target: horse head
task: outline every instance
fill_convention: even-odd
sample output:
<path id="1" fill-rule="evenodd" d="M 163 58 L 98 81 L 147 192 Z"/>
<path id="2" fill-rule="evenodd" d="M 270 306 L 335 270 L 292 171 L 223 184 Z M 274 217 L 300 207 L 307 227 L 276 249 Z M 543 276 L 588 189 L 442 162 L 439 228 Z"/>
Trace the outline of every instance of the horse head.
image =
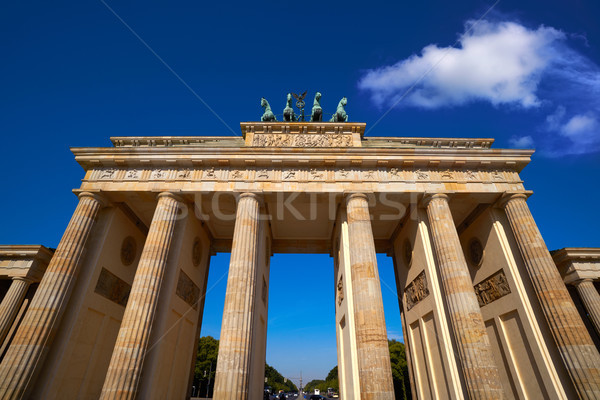
<path id="1" fill-rule="evenodd" d="M 314 100 L 314 105 L 319 105 L 320 103 L 319 104 L 321 97 L 321 93 L 319 92 L 318 91 L 315 95 Z"/>
<path id="2" fill-rule="evenodd" d="M 263 96 L 261 99 L 261 107 L 265 107 L 264 108 L 268 107 L 268 103 L 266 99 Z"/>
<path id="3" fill-rule="evenodd" d="M 342 106 L 346 106 L 347 104 L 347 99 L 348 98 L 344 97 L 340 100 L 340 103 L 338 103 Z"/>
<path id="4" fill-rule="evenodd" d="M 292 97 L 291 93 L 288 93 L 287 96 L 287 107 L 290 107 L 291 108 Z"/>

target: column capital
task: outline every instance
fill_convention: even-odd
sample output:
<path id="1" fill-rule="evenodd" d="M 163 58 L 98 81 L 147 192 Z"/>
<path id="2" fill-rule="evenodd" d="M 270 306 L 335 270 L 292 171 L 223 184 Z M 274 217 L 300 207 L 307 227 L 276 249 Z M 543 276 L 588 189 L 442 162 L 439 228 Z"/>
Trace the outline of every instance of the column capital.
<path id="1" fill-rule="evenodd" d="M 437 199 L 443 199 L 448 203 L 450 199 L 450 194 L 452 193 L 425 193 L 421 203 L 424 207 L 428 206 L 432 200 Z"/>
<path id="2" fill-rule="evenodd" d="M 351 199 L 355 199 L 359 198 L 363 199 L 368 202 L 368 197 L 366 193 L 360 192 L 347 192 L 349 193 L 345 193 L 345 199 L 346 205 Z"/>
<path id="3" fill-rule="evenodd" d="M 239 198 L 242 199 L 245 197 L 252 197 L 256 199 L 258 201 L 263 201 L 263 194 L 258 192 L 242 192 L 241 194 L 240 192 Z"/>
<path id="4" fill-rule="evenodd" d="M 262 192 L 241 192 L 238 197 L 238 201 L 244 198 L 252 198 L 256 200 L 261 206 L 264 204 L 264 198 Z"/>
<path id="5" fill-rule="evenodd" d="M 97 192 L 93 192 L 84 191 L 76 193 L 78 197 L 80 200 L 86 197 L 92 198 L 93 199 L 100 204 L 101 207 L 106 207 L 109 203 L 108 199 L 104 196 Z"/>
<path id="6" fill-rule="evenodd" d="M 518 199 L 522 199 L 526 201 L 533 193 L 532 191 L 525 191 L 523 192 L 504 192 L 496 204 L 498 208 L 505 208 L 509 201 Z"/>
<path id="7" fill-rule="evenodd" d="M 26 276 L 15 276 L 10 278 L 13 280 L 20 281 L 26 282 L 24 283 L 30 284 L 34 282 L 34 279 L 31 278 Z"/>
<path id="8" fill-rule="evenodd" d="M 160 199 L 165 197 L 174 199 L 176 201 L 181 203 L 185 203 L 185 200 L 181 197 L 180 196 L 168 191 L 163 191 L 165 192 L 160 192 L 157 197 L 157 199 Z"/>
<path id="9" fill-rule="evenodd" d="M 583 283 L 589 282 L 593 284 L 594 280 L 595 279 L 589 278 L 582 278 L 584 279 L 580 279 L 570 282 L 572 285 L 577 287 L 578 286 Z"/>

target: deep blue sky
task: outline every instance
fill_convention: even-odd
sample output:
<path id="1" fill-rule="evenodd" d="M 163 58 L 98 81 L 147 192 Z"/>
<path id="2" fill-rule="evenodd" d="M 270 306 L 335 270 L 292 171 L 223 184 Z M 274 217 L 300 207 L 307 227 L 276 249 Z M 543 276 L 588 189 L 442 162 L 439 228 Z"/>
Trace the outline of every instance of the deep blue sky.
<path id="1" fill-rule="evenodd" d="M 109 135 L 239 135 L 239 122 L 260 118 L 259 97 L 265 96 L 280 114 L 286 92 L 321 91 L 324 110 L 331 113 L 340 98 L 347 95 L 349 119 L 368 123 L 368 130 L 406 89 L 406 83 L 396 83 L 380 104 L 374 100 L 372 88 L 358 85 L 369 71 L 396 64 L 434 44 L 443 49 L 454 44 L 465 31 L 465 21 L 479 19 L 494 2 L 473 1 L 443 2 L 291 2 L 106 2 L 186 83 L 187 87 L 100 1 L 58 2 L 5 2 L 0 13 L 0 85 L 3 94 L 0 98 L 0 168 L 2 179 L 0 244 L 38 243 L 55 248 L 77 202 L 70 189 L 77 187 L 83 175 L 68 146 L 110 146 Z M 506 100 L 501 82 L 495 85 L 495 74 L 511 68 L 495 69 L 488 57 L 468 57 L 463 72 L 475 76 L 473 64 L 481 63 L 494 94 L 474 93 L 454 79 L 433 80 L 454 58 L 454 53 L 444 59 L 415 88 L 443 95 L 436 107 L 425 107 L 409 96 L 368 132 L 369 136 L 447 136 L 496 138 L 495 148 L 529 144 L 540 150 L 522 174 L 527 188 L 536 193 L 528 202 L 549 247 L 600 246 L 597 229 L 600 219 L 597 204 L 600 171 L 598 121 L 600 74 L 600 4 L 595 1 L 503 1 L 484 17 L 491 25 L 509 22 L 541 35 L 540 42 L 553 35 L 563 36 L 539 50 L 547 56 L 544 66 L 524 75 L 538 103 L 526 107 L 518 94 Z M 267 361 L 288 376 L 322 377 L 336 364 L 331 261 L 327 256 L 280 256 L 273 257 Z M 203 333 L 218 336 L 226 279 L 220 280 L 208 296 Z M 395 338 L 401 335 L 397 300 L 384 285 L 383 289 L 388 330 Z M 226 272 L 228 257 L 224 254 L 213 259 L 209 287 Z M 383 257 L 380 264 L 381 279 L 395 289 L 390 262 Z M 189 89 L 193 89 L 227 124 L 223 124 Z M 458 101 L 447 98 L 460 93 L 468 93 Z M 308 360 L 290 362 L 296 353 Z M 475 29 L 480 38 L 487 39 L 486 32 Z M 559 115 L 557 122 L 550 126 L 551 116 Z M 398 69 L 401 76 L 407 76 L 404 67 Z"/>

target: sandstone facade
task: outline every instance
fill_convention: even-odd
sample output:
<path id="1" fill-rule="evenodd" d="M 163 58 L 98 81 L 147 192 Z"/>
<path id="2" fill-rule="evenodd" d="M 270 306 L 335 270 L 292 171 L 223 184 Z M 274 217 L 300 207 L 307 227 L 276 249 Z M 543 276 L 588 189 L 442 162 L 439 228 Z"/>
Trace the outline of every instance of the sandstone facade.
<path id="1" fill-rule="evenodd" d="M 231 252 L 214 399 L 262 399 L 268 313 L 270 257 L 274 252 L 331 254 L 333 263 L 340 388 L 344 399 L 394 399 L 376 253 L 387 253 L 393 260 L 413 392 L 417 398 L 600 398 L 600 355 L 539 233 L 525 200 L 529 195 L 518 173 L 529 163 L 532 150 L 492 149 L 493 139 L 364 137 L 365 123 L 265 123 L 242 123 L 242 137 L 115 137 L 111 148 L 73 148 L 76 159 L 85 171 L 74 215 L 0 364 L 0 398 L 186 398 L 190 394 L 192 370 L 201 323 L 210 256 L 216 252 Z M 15 279 L 0 306 L 7 310 L 0 321 L 0 334 L 14 320 L 28 280 Z M 582 278 L 576 290 L 594 316 L 600 303 L 587 278 Z"/>

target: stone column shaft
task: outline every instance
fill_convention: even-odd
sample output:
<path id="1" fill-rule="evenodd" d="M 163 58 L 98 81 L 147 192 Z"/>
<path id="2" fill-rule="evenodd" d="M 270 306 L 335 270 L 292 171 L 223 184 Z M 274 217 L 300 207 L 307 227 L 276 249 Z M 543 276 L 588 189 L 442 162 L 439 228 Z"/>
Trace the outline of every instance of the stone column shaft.
<path id="1" fill-rule="evenodd" d="M 260 227 L 260 201 L 256 194 L 245 193 L 240 196 L 237 208 L 230 263 L 222 323 L 213 399 L 218 400 L 243 400 L 249 397 L 249 383 L 251 355 L 251 345 L 253 341 L 254 303 L 256 292 L 256 276 L 258 264 L 258 250 Z"/>
<path id="2" fill-rule="evenodd" d="M 448 197 L 444 194 L 435 194 L 428 199 L 427 210 L 440 277 L 453 333 L 457 344 L 459 358 L 469 396 L 473 399 L 495 399 L 504 397 L 504 391 L 501 382 L 498 368 L 493 357 L 489 339 L 464 256 L 448 203 Z"/>
<path id="3" fill-rule="evenodd" d="M 167 265 L 167 261 L 181 204 L 171 193 L 161 193 L 158 197 L 158 202 L 135 276 L 107 373 L 101 395 L 101 399 L 132 399 L 136 398 L 144 360 L 148 348 L 151 331 L 159 299 L 160 289 Z"/>
<path id="4" fill-rule="evenodd" d="M 581 299 L 597 333 L 600 335 L 600 295 L 594 284 L 592 280 L 583 280 L 576 283 L 576 288 Z"/>
<path id="5" fill-rule="evenodd" d="M 506 198 L 503 204 L 510 224 L 527 270 L 545 316 L 574 385 L 580 397 L 585 399 L 600 398 L 600 356 L 571 298 L 530 212 L 524 194 L 514 194 Z"/>
<path id="6" fill-rule="evenodd" d="M 360 386 L 360 399 L 367 400 L 394 399 L 394 392 L 389 351 L 379 276 L 367 197 L 363 194 L 351 194 L 346 198 L 351 274 L 355 320 L 355 324 Z"/>
<path id="7" fill-rule="evenodd" d="M 42 364 L 61 320 L 84 256 L 86 246 L 101 207 L 101 201 L 98 196 L 84 191 L 79 196 L 79 202 L 60 242 L 46 270 L 41 282 L 0 366 L 0 398 L 13 399 L 26 397 L 26 392 L 34 382 L 34 378 Z"/>
<path id="8" fill-rule="evenodd" d="M 28 289 L 31 282 L 29 279 L 22 277 L 15 277 L 8 291 L 0 304 L 0 346 L 3 343 L 7 335 L 22 304 Z"/>

